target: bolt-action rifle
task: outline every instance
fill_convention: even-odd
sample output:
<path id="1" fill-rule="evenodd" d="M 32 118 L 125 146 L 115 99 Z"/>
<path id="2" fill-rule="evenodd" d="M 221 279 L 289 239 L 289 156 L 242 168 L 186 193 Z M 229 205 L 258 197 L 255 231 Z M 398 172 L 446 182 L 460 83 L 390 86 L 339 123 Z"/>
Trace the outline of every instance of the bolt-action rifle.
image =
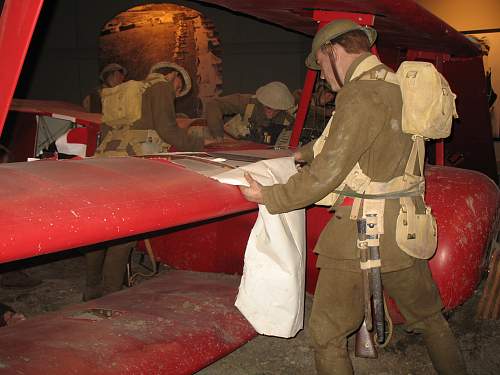
<path id="1" fill-rule="evenodd" d="M 377 354 L 373 337 L 372 332 L 375 327 L 377 342 L 381 345 L 385 340 L 385 329 L 384 306 L 380 267 L 379 238 L 376 215 L 367 215 L 366 218 L 357 219 L 358 241 L 358 247 L 360 250 L 360 265 L 362 273 L 364 296 L 364 304 L 365 318 L 356 336 L 355 356 L 369 358 L 377 358 Z M 372 300 L 373 302 L 373 311 L 374 323 L 372 319 Z"/>

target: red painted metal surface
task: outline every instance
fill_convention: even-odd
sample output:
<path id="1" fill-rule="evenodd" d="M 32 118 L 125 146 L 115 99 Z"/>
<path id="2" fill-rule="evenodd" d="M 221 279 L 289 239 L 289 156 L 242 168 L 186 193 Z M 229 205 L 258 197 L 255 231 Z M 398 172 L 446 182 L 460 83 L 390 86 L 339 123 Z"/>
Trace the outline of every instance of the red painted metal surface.
<path id="1" fill-rule="evenodd" d="M 57 161 L 46 161 L 26 163 L 8 163 L 0 166 L 0 262 L 5 262 L 148 232 L 223 216 L 256 208 L 255 204 L 246 201 L 241 195 L 237 187 L 225 185 L 165 161 L 151 160 L 136 158 L 103 158 L 96 159 Z"/>
<path id="2" fill-rule="evenodd" d="M 374 25 L 379 34 L 379 44 L 386 46 L 445 52 L 459 56 L 480 56 L 480 50 L 464 36 L 412 0 L 277 0 L 273 1 L 263 0 L 236 1 L 226 0 L 209 0 L 204 2 L 218 5 L 239 12 L 253 16 L 308 35 L 312 35 L 316 32 L 317 26 L 312 17 L 312 11 L 317 10 L 356 13 L 363 13 L 377 16 Z"/>
<path id="3" fill-rule="evenodd" d="M 0 71 L 0 135 L 2 132 L 4 123 L 7 113 L 28 48 L 31 38 L 43 1 L 44 0 L 5 0 L 0 19 L 0 54 L 2 57 L 2 63 Z"/>
<path id="4" fill-rule="evenodd" d="M 61 101 L 19 99 L 13 98 L 9 110 L 18 112 L 29 113 L 57 118 L 74 122 L 81 125 L 100 125 L 102 122 L 102 114 L 86 112 L 83 107 L 75 104 Z"/>
<path id="5" fill-rule="evenodd" d="M 36 116 L 27 113 L 9 112 L 4 127 L 4 136 L 1 143 L 9 149 L 9 162 L 24 162 L 30 157 L 34 157 L 36 147 L 37 131 L 37 121 Z"/>
<path id="6" fill-rule="evenodd" d="M 16 113 L 31 114 L 34 116 L 46 116 L 64 120 L 68 120 L 82 126 L 86 130 L 78 130 L 80 138 L 84 140 L 87 145 L 86 156 L 93 156 L 97 147 L 97 136 L 100 130 L 100 125 L 102 122 L 102 114 L 86 112 L 81 106 L 66 102 L 59 101 L 37 100 L 13 99 L 9 109 L 11 114 Z M 20 143 L 29 144 L 29 140 L 20 140 L 16 144 L 16 148 Z M 18 161 L 25 161 L 26 158 L 15 160 Z M 28 157 L 34 157 L 33 153 Z M 22 124 L 17 125 L 22 127 Z M 21 132 L 23 129 L 19 129 Z"/>
<path id="7" fill-rule="evenodd" d="M 375 17 L 373 14 L 348 12 L 336 11 L 314 10 L 313 13 L 312 18 L 320 24 L 319 28 L 334 20 L 339 19 L 349 19 L 358 24 L 363 25 L 367 25 L 372 26 L 374 23 Z"/>
<path id="8" fill-rule="evenodd" d="M 229 274 L 242 274 L 244 254 L 250 231 L 254 224 L 257 216 L 257 210 L 247 213 L 238 214 L 202 223 L 198 223 L 173 230 L 168 234 L 153 238 L 151 242 L 157 259 L 177 269 L 207 272 L 221 272 Z"/>
<path id="9" fill-rule="evenodd" d="M 290 147 L 294 148 L 298 146 L 300 137 L 303 127 L 306 116 L 309 109 L 309 105 L 313 91 L 315 81 L 317 75 L 317 71 L 313 70 L 307 70 L 304 86 L 302 92 L 296 117 L 294 124 L 292 135 L 290 141 Z"/>
<path id="10" fill-rule="evenodd" d="M 102 375 L 125 374 L 167 374 L 172 375 L 191 374 L 241 346 L 256 335 L 255 331 L 234 306 L 234 302 L 240 277 L 179 271 L 169 271 L 163 275 L 132 288 L 88 303 L 71 306 L 60 311 L 35 317 L 12 327 L 5 327 L 0 330 L 0 372 L 30 375 L 47 374 L 55 375 L 78 374 L 97 374 Z M 92 313 L 92 309 L 112 310 L 109 318 Z"/>
<path id="11" fill-rule="evenodd" d="M 484 269 L 485 251 L 494 228 L 499 200 L 499 193 L 498 188 L 492 181 L 482 174 L 472 171 L 453 168 L 444 168 L 429 166 L 426 173 L 427 199 L 434 212 L 438 226 L 438 251 L 430 262 L 432 272 L 440 291 L 444 304 L 449 310 L 461 304 L 471 296 L 479 280 L 481 273 Z"/>

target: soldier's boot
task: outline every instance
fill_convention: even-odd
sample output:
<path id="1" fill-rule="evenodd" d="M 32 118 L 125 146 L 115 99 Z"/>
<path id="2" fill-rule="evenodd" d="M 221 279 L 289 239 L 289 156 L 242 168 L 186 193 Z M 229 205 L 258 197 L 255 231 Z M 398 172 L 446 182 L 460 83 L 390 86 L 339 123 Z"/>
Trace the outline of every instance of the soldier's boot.
<path id="1" fill-rule="evenodd" d="M 109 247 L 107 250 L 103 268 L 103 295 L 121 290 L 123 284 L 126 267 L 131 249 L 136 245 L 136 241 L 130 242 Z"/>
<path id="2" fill-rule="evenodd" d="M 86 283 L 85 288 L 83 294 L 83 301 L 88 301 L 97 298 L 101 297 L 103 293 L 102 288 L 102 276 L 103 264 L 106 252 L 105 248 L 97 250 L 88 251 L 85 253 L 86 271 Z"/>
<path id="3" fill-rule="evenodd" d="M 448 323 L 444 318 L 440 312 L 424 320 L 418 324 L 415 330 L 423 333 L 423 337 L 431 360 L 436 371 L 441 375 L 462 375 L 467 373 L 465 363 L 455 338 L 449 327 Z"/>

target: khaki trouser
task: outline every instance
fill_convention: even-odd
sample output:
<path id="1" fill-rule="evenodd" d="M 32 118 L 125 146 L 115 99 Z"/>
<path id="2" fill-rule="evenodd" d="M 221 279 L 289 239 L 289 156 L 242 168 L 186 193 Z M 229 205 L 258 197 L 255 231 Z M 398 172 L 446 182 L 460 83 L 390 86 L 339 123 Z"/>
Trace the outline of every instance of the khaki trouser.
<path id="1" fill-rule="evenodd" d="M 361 273 L 335 269 L 322 268 L 320 272 L 310 320 L 311 331 L 315 349 L 317 374 L 353 374 L 353 369 L 347 350 L 347 336 L 357 331 L 364 318 L 362 279 Z M 394 299 L 407 322 L 407 328 L 418 333 L 422 333 L 429 354 L 435 369 L 440 374 L 466 374 L 464 362 L 454 337 L 446 321 L 441 313 L 442 304 L 426 261 L 417 260 L 411 268 L 382 274 L 384 291 Z"/>
<path id="2" fill-rule="evenodd" d="M 82 300 L 87 301 L 120 290 L 123 284 L 126 267 L 131 249 L 136 245 L 136 241 L 110 246 L 109 248 L 90 251 L 85 253 L 87 276 L 86 286 Z"/>

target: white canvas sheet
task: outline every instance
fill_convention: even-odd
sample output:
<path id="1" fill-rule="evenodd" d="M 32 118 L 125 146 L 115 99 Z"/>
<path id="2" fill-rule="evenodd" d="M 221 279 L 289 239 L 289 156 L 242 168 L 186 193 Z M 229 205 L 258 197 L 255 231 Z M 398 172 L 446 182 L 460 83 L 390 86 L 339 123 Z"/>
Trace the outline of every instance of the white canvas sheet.
<path id="1" fill-rule="evenodd" d="M 305 283 L 305 213 L 304 209 L 271 216 L 264 205 L 259 205 L 259 214 L 248 241 L 245 256 L 244 269 L 235 305 L 252 325 L 258 333 L 286 338 L 295 336 L 298 331 L 303 328 Z M 246 170 L 263 185 L 271 185 L 277 183 L 284 183 L 296 172 L 293 157 L 262 161 L 220 174 L 212 177 L 221 182 L 236 185 L 248 185 L 243 175 Z"/>

